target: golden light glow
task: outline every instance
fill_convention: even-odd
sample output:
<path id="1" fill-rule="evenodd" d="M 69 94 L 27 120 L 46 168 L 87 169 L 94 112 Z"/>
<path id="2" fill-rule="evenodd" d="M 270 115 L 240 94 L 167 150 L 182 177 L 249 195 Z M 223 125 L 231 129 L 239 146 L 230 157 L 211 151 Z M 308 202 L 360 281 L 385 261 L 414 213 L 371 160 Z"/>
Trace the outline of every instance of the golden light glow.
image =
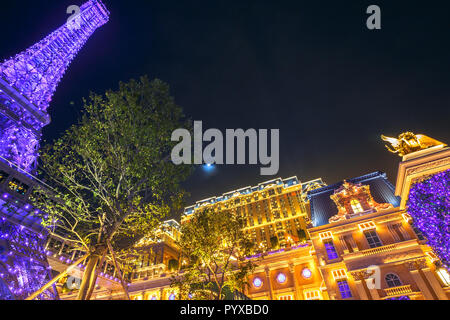
<path id="1" fill-rule="evenodd" d="M 359 213 L 360 213 L 364 211 L 364 210 L 360 202 L 356 199 L 351 199 L 350 204 L 352 208 L 354 214 Z"/>
<path id="2" fill-rule="evenodd" d="M 347 278 L 347 275 L 345 269 L 334 269 L 336 270 L 332 270 L 332 275 L 334 280 L 337 280 Z"/>
<path id="3" fill-rule="evenodd" d="M 410 153 L 430 148 L 436 146 L 446 146 L 446 144 L 422 134 L 415 134 L 411 132 L 406 132 L 399 135 L 398 138 L 394 138 L 381 135 L 382 140 L 390 144 L 385 146 L 390 152 L 395 153 L 402 157 Z"/>
<path id="4" fill-rule="evenodd" d="M 304 296 L 305 300 L 320 300 L 320 291 L 318 290 L 309 290 L 304 292 Z"/>
<path id="5" fill-rule="evenodd" d="M 332 235 L 331 231 L 326 231 L 328 232 L 323 232 L 319 234 L 319 236 L 322 241 L 328 239 L 332 239 Z"/>
<path id="6" fill-rule="evenodd" d="M 439 261 L 439 259 L 436 254 L 432 251 L 428 251 L 427 253 L 426 251 L 426 254 L 430 259 L 432 263 Z"/>
<path id="7" fill-rule="evenodd" d="M 447 270 L 446 269 L 441 267 L 437 271 L 437 273 L 444 284 L 446 286 L 450 286 L 450 276 Z"/>
<path id="8" fill-rule="evenodd" d="M 358 224 L 359 229 L 362 231 L 371 230 L 371 229 L 375 229 L 376 227 L 375 223 L 373 221 L 369 221 L 364 223 Z"/>
<path id="9" fill-rule="evenodd" d="M 412 221 L 412 217 L 407 213 L 403 213 L 402 216 L 404 220 L 408 223 L 410 223 Z"/>

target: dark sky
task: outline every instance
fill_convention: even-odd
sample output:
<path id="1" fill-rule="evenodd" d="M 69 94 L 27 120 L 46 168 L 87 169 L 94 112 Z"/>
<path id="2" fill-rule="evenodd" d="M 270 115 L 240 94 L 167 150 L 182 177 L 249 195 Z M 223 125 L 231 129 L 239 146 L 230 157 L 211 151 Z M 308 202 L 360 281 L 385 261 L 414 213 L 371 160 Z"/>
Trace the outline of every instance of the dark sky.
<path id="1" fill-rule="evenodd" d="M 408 129 L 450 143 L 450 69 L 449 20 L 450 6 L 444 1 L 282 1 L 210 0 L 187 1 L 160 0 L 144 1 L 104 0 L 111 13 L 110 23 L 97 30 L 70 66 L 55 95 L 50 108 L 52 122 L 44 131 L 44 137 L 50 141 L 75 122 L 80 112 L 81 100 L 91 91 L 101 93 L 110 88 L 115 89 L 120 82 L 146 74 L 170 83 L 175 100 L 192 120 L 203 120 L 203 128 L 257 128 L 280 128 L 280 169 L 277 176 L 286 177 L 296 175 L 303 181 L 321 177 L 329 184 L 378 170 L 387 172 L 391 181 L 395 181 L 399 158 L 387 151 L 379 137 L 381 133 L 394 136 Z M 0 13 L 0 29 L 2 33 L 0 56 L 6 58 L 26 48 L 65 22 L 69 5 L 82 3 L 78 0 L 40 1 L 3 1 Z M 217 166 L 213 174 L 207 174 L 200 167 L 185 185 L 192 194 L 189 203 L 273 178 L 259 175 L 259 166 L 235 166 Z M 382 15 L 382 30 L 371 31 L 366 28 L 366 7 L 371 4 L 380 5 Z"/>

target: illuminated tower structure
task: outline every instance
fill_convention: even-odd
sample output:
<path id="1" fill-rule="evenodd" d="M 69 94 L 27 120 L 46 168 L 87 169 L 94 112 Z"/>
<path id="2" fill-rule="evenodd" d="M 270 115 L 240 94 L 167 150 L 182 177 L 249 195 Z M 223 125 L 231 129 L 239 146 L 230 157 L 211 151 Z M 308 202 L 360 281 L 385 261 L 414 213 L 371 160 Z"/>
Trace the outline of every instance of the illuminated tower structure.
<path id="1" fill-rule="evenodd" d="M 253 187 L 246 187 L 225 193 L 221 196 L 198 201 L 195 205 L 185 208 L 182 224 L 187 222 L 193 214 L 209 208 L 218 212 L 225 211 L 230 211 L 245 218 L 246 222 L 244 230 L 263 250 L 273 250 L 290 246 L 305 241 L 307 236 L 305 231 L 309 220 L 307 213 L 307 202 L 305 196 L 307 190 L 321 187 L 325 185 L 320 178 L 302 184 L 295 176 L 287 179 L 278 178 L 261 183 Z"/>
<path id="2" fill-rule="evenodd" d="M 108 21 L 108 12 L 100 1 L 91 0 L 81 6 L 79 16 L 62 26 L 39 42 L 22 52 L 0 64 L 0 156 L 12 162 L 22 169 L 28 172 L 32 171 L 35 166 L 42 128 L 51 122 L 47 111 L 51 98 L 70 63 L 94 31 Z"/>
<path id="3" fill-rule="evenodd" d="M 89 0 L 81 6 L 78 14 L 39 42 L 22 52 L 0 64 L 0 299 L 23 299 L 43 285 L 50 275 L 50 270 L 44 250 L 46 236 L 37 218 L 32 215 L 36 211 L 28 201 L 32 188 L 40 183 L 31 174 L 35 171 L 42 128 L 51 122 L 47 112 L 53 93 L 70 63 L 95 30 L 107 22 L 109 13 L 100 0 Z M 37 298 L 41 299 L 52 299 L 56 293 L 49 290 Z"/>

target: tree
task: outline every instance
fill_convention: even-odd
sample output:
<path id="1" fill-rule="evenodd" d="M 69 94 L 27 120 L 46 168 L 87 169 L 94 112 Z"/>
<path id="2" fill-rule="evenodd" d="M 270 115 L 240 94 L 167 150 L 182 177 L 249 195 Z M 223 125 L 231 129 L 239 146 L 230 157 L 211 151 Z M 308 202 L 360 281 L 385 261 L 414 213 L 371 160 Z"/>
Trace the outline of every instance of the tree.
<path id="1" fill-rule="evenodd" d="M 129 248 L 144 235 L 152 231 L 161 218 L 167 214 L 173 206 L 179 206 L 184 193 L 179 184 L 188 176 L 191 170 L 190 166 L 176 166 L 169 159 L 172 147 L 171 134 L 177 128 L 190 126 L 183 118 L 182 109 L 175 104 L 169 93 L 169 86 L 158 79 L 150 81 L 145 76 L 138 81 L 132 80 L 127 83 L 120 83 L 117 91 L 108 90 L 104 96 L 91 94 L 89 99 L 84 101 L 84 113 L 78 124 L 71 127 L 59 139 L 44 148 L 40 157 L 40 176 L 50 186 L 50 190 L 37 189 L 33 197 L 35 203 L 43 212 L 43 224 L 50 233 L 71 242 L 76 250 L 84 251 L 89 254 L 77 299 L 88 299 L 95 284 L 97 269 L 109 251 L 115 264 L 114 251 Z"/>
<path id="2" fill-rule="evenodd" d="M 178 288 L 181 300 L 190 297 L 200 300 L 221 300 L 225 298 L 225 291 L 231 291 L 242 290 L 248 283 L 248 277 L 254 269 L 254 261 L 245 258 L 255 253 L 255 245 L 242 230 L 243 218 L 227 211 L 217 213 L 212 210 L 208 209 L 201 213 L 197 213 L 181 226 L 181 236 L 178 244 L 181 250 L 181 270 L 171 277 L 172 287 Z"/>

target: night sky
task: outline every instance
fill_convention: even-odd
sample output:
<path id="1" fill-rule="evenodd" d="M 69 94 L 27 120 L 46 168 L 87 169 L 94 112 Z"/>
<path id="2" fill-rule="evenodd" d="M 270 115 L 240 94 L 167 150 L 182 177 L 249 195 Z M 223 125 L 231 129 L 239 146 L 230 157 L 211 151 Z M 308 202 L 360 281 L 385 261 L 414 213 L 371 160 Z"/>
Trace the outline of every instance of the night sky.
<path id="1" fill-rule="evenodd" d="M 426 134 L 441 141 L 450 142 L 450 44 L 450 6 L 443 1 L 260 1 L 240 1 L 103 0 L 111 13 L 109 23 L 98 29 L 72 63 L 55 94 L 49 109 L 53 122 L 44 129 L 44 138 L 50 142 L 76 121 L 81 109 L 81 100 L 91 91 L 102 93 L 107 89 L 116 89 L 119 82 L 147 74 L 151 78 L 159 78 L 169 83 L 176 101 L 191 120 L 202 120 L 204 129 L 280 128 L 280 170 L 276 176 L 259 176 L 260 166 L 216 166 L 215 171 L 207 173 L 199 167 L 186 184 L 186 188 L 192 194 L 187 204 L 238 188 L 259 183 L 279 176 L 284 178 L 296 175 L 302 181 L 322 177 L 328 184 L 378 170 L 386 171 L 391 181 L 395 182 L 399 157 L 388 152 L 379 137 L 382 133 L 395 136 L 404 131 Z M 0 16 L 1 43 L 0 58 L 8 58 L 36 42 L 67 20 L 66 8 L 73 4 L 81 5 L 79 0 L 40 1 L 2 1 Z M 374 3 L 381 7 L 382 29 L 373 31 L 366 29 L 366 7 Z"/>

